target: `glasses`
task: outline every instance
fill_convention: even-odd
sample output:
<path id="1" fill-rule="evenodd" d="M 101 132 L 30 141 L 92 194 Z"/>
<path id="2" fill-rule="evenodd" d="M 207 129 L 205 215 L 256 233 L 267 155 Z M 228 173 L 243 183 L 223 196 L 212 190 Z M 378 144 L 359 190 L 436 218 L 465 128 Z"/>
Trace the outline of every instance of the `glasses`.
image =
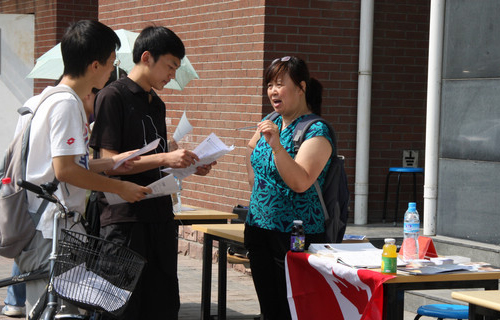
<path id="1" fill-rule="evenodd" d="M 273 60 L 272 64 L 273 64 L 279 61 L 284 62 L 290 61 L 289 60 L 293 57 L 289 56 L 283 56 L 285 57 L 274 59 L 276 60 Z"/>

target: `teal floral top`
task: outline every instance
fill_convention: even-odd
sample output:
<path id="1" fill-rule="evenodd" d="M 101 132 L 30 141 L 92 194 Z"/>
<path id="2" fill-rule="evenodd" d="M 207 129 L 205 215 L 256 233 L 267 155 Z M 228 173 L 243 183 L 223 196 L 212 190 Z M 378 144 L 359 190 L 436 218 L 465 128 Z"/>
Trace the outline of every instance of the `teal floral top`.
<path id="1" fill-rule="evenodd" d="M 276 167 L 271 149 L 263 137 L 261 137 L 251 155 L 251 162 L 254 172 L 254 183 L 246 223 L 250 225 L 264 229 L 282 232 L 291 232 L 294 220 L 302 220 L 306 234 L 324 233 L 324 214 L 314 184 L 306 191 L 302 193 L 297 193 L 291 190 L 282 179 Z M 297 119 L 280 133 L 280 141 L 284 148 L 291 156 L 295 157 L 293 145 L 293 131 L 297 124 L 304 116 Z M 316 122 L 307 131 L 305 140 L 318 136 L 323 136 L 333 143 L 327 126 L 321 122 Z M 330 158 L 318 178 L 319 183 L 322 188 L 331 160 Z M 274 121 L 281 130 L 282 117 L 278 116 Z"/>

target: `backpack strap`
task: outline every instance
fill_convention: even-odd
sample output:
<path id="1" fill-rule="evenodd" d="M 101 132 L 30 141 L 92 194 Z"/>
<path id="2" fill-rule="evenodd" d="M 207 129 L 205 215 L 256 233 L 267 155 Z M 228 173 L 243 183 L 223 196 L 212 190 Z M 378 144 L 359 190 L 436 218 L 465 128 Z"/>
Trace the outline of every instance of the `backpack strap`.
<path id="1" fill-rule="evenodd" d="M 22 147 L 21 155 L 22 179 L 25 180 L 26 178 L 26 174 L 27 160 L 29 148 L 29 139 L 32 120 L 40 106 L 48 97 L 54 94 L 59 93 L 66 92 L 70 93 L 74 95 L 74 92 L 69 88 L 65 86 L 56 86 L 46 91 L 41 97 L 36 107 L 32 110 L 27 107 L 22 107 L 17 110 L 22 116 L 27 115 L 30 113 L 32 114 L 23 132 Z M 48 200 L 44 199 L 40 205 L 36 212 L 29 212 L 29 213 L 35 224 L 37 226 L 42 215 L 48 205 Z M 54 177 L 53 183 L 57 185 L 60 182 Z"/>
<path id="2" fill-rule="evenodd" d="M 303 142 L 306 134 L 309 129 L 314 123 L 318 122 L 322 122 L 328 127 L 332 141 L 334 150 L 332 156 L 337 156 L 337 145 L 335 132 L 331 124 L 327 121 L 321 117 L 315 114 L 308 114 L 297 124 L 294 130 L 293 136 L 294 148 L 294 152 L 297 153 L 300 146 Z"/>
<path id="3" fill-rule="evenodd" d="M 332 139 L 333 147 L 333 152 L 331 158 L 337 157 L 337 146 L 335 132 L 333 128 L 329 122 L 319 116 L 315 114 L 308 114 L 298 123 L 294 129 L 293 137 L 294 147 L 294 152 L 297 153 L 299 149 L 305 138 L 306 133 L 311 126 L 318 121 L 324 123 L 328 128 Z M 326 220 L 329 218 L 328 211 L 322 195 L 322 190 L 317 179 L 313 184 L 318 195 L 323 211 Z"/>

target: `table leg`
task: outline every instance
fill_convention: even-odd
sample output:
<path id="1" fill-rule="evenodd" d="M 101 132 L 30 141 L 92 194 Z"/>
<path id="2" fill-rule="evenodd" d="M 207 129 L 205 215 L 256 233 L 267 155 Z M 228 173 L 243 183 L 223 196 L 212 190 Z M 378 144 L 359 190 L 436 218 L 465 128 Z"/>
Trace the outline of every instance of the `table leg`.
<path id="1" fill-rule="evenodd" d="M 222 239 L 219 239 L 219 254 L 218 287 L 218 320 L 226 320 L 226 305 L 227 301 L 226 297 L 227 293 L 227 242 Z"/>
<path id="2" fill-rule="evenodd" d="M 398 285 L 390 285 L 388 286 L 384 286 L 384 320 L 399 320 L 403 319 L 404 311 L 404 289 L 399 287 Z"/>
<path id="3" fill-rule="evenodd" d="M 205 232 L 204 238 L 203 251 L 202 274 L 202 287 L 201 310 L 201 320 L 209 320 L 211 311 L 211 295 L 212 261 L 212 253 L 213 237 Z"/>

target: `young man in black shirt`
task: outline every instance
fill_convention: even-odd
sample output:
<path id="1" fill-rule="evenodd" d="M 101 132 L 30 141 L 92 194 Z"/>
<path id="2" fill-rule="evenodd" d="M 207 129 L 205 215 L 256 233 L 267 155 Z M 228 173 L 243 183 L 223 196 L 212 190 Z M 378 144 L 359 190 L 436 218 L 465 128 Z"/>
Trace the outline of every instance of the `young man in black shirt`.
<path id="1" fill-rule="evenodd" d="M 115 81 L 99 92 L 96 99 L 96 118 L 90 142 L 91 147 L 99 151 L 99 157 L 107 158 L 124 151 L 140 148 L 160 137 L 159 146 L 135 163 L 134 169 L 118 178 L 145 186 L 163 177 L 162 169 L 166 167 L 185 168 L 200 160 L 193 152 L 183 149 L 168 152 L 165 119 L 166 112 L 164 103 L 152 89 L 161 90 L 175 75 L 185 54 L 184 45 L 175 33 L 164 27 L 147 27 L 139 35 L 134 45 L 133 58 L 135 65 L 127 77 Z M 109 240 L 119 242 L 144 256 L 148 261 L 125 314 L 125 319 L 177 319 L 180 306 L 179 291 L 177 275 L 177 226 L 173 219 L 171 196 L 164 196 L 133 203 L 129 203 L 107 206 L 101 214 L 101 235 Z M 211 170 L 211 165 L 198 167 L 197 174 L 206 176 Z"/>

